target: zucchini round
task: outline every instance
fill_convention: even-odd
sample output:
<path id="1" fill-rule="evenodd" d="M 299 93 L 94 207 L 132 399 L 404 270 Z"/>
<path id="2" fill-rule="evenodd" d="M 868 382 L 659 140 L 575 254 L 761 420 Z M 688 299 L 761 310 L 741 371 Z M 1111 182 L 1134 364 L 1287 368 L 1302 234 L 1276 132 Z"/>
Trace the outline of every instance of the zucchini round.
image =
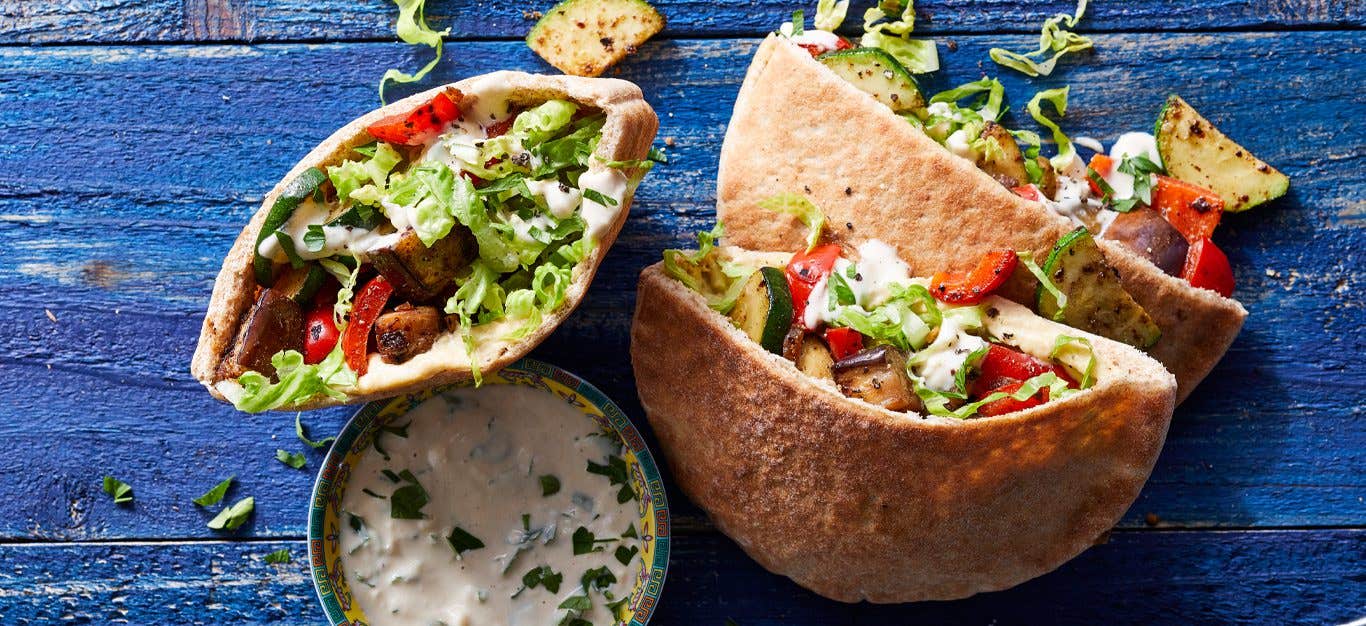
<path id="1" fill-rule="evenodd" d="M 1065 306 L 1060 306 L 1056 298 L 1041 285 L 1036 292 L 1037 310 L 1041 315 L 1096 334 L 1140 348 L 1149 348 L 1161 338 L 1161 330 L 1147 313 L 1121 285 L 1117 271 L 1106 262 L 1102 252 L 1087 229 L 1080 227 L 1064 235 L 1055 245 L 1042 267 L 1043 273 L 1066 298 Z"/>
<path id="2" fill-rule="evenodd" d="M 880 49 L 866 47 L 847 50 L 832 51 L 821 55 L 819 61 L 838 75 L 898 113 L 925 107 L 925 101 L 914 78 L 895 58 Z"/>
<path id="3" fill-rule="evenodd" d="M 792 298 L 783 270 L 776 267 L 762 267 L 750 277 L 743 287 L 730 316 L 735 325 L 769 352 L 782 355 L 784 340 L 794 316 Z"/>

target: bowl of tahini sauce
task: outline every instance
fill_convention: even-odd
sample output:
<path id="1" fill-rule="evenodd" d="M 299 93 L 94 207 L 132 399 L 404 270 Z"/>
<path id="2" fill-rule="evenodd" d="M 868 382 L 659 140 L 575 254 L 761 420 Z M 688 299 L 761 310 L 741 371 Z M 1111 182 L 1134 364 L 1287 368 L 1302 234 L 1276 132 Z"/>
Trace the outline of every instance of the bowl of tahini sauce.
<path id="1" fill-rule="evenodd" d="M 309 528 L 312 574 L 323 609 L 332 624 L 479 626 L 483 625 L 643 625 L 650 620 L 662 589 L 669 555 L 669 511 L 657 468 L 639 433 L 619 408 L 588 383 L 556 367 L 525 358 L 495 374 L 485 374 L 482 386 L 444 387 L 367 405 L 349 421 L 328 455 L 314 488 Z"/>

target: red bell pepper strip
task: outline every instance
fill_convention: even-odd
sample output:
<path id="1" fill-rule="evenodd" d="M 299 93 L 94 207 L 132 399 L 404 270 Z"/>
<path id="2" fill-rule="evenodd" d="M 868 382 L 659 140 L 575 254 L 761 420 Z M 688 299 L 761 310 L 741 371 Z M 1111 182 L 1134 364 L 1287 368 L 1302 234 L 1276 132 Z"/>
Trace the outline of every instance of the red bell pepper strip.
<path id="1" fill-rule="evenodd" d="M 981 398 L 1004 386 L 1024 381 L 1035 376 L 1050 372 L 1055 374 L 1073 388 L 1077 387 L 1077 383 L 1064 368 L 1028 354 L 1000 344 L 992 343 L 978 364 L 978 374 L 972 385 L 972 397 Z"/>
<path id="2" fill-rule="evenodd" d="M 979 416 L 987 417 L 1001 415 L 1019 411 L 1043 404 L 1048 400 L 1049 392 L 1048 387 L 1043 387 L 1035 394 L 1023 400 L 1016 400 L 1012 397 L 1005 397 L 983 405 L 979 407 L 977 412 Z M 995 391 L 1012 394 L 1018 391 L 1023 386 L 1023 381 L 1018 381 L 999 388 Z"/>
<path id="3" fill-rule="evenodd" d="M 440 133 L 450 121 L 456 119 L 460 113 L 459 104 L 463 96 L 460 91 L 451 88 L 437 94 L 431 101 L 409 113 L 386 117 L 368 126 L 366 130 L 375 139 L 389 143 L 403 145 L 422 145 Z"/>
<path id="4" fill-rule="evenodd" d="M 1039 202 L 1042 201 L 1042 194 L 1038 187 L 1033 184 L 1028 184 L 1012 188 L 1012 191 L 1017 195 L 1028 200 Z"/>
<path id="5" fill-rule="evenodd" d="M 1089 169 L 1093 170 L 1102 178 L 1108 176 L 1113 169 L 1114 165 L 1114 160 L 1103 154 L 1094 154 L 1088 165 Z M 1092 180 L 1088 175 L 1087 182 L 1093 194 L 1098 196 L 1103 195 L 1103 191 L 1096 182 Z"/>
<path id="6" fill-rule="evenodd" d="M 393 286 L 381 275 L 374 278 L 364 286 L 356 296 L 349 320 L 342 337 L 342 346 L 347 365 L 359 376 L 364 375 L 368 367 L 368 345 L 370 332 L 374 322 L 380 316 L 393 290 Z"/>
<path id="7" fill-rule="evenodd" d="M 509 116 L 503 120 L 493 123 L 485 128 L 486 138 L 491 139 L 504 135 L 511 129 L 515 121 L 516 114 Z"/>
<path id="8" fill-rule="evenodd" d="M 304 361 L 308 364 L 316 364 L 324 360 L 328 354 L 332 352 L 339 338 L 339 332 L 335 324 L 332 305 L 316 308 L 309 313 L 305 322 Z"/>
<path id="9" fill-rule="evenodd" d="M 1152 191 L 1152 206 L 1192 244 L 1201 240 L 1211 237 L 1221 218 L 1224 206 L 1223 200 L 1214 192 L 1190 183 L 1166 176 L 1155 175 L 1156 182 Z"/>
<path id="10" fill-rule="evenodd" d="M 811 292 L 816 284 L 829 274 L 842 252 L 841 246 L 834 244 L 824 244 L 806 252 L 799 252 L 793 256 L 785 271 L 792 297 L 795 319 L 802 319 Z"/>
<path id="11" fill-rule="evenodd" d="M 826 52 L 832 51 L 832 49 L 817 44 L 799 43 L 798 46 L 804 49 L 814 57 L 817 57 Z M 837 42 L 833 50 L 840 50 L 851 49 L 855 47 L 852 43 L 843 37 L 837 37 Z"/>
<path id="12" fill-rule="evenodd" d="M 846 327 L 825 329 L 824 336 L 825 340 L 831 351 L 833 358 L 837 361 L 863 350 L 864 346 L 863 336 L 856 330 Z"/>
<path id="13" fill-rule="evenodd" d="M 952 304 L 976 304 L 1004 283 L 1012 274 L 1018 264 L 1018 255 L 1011 249 L 1001 249 L 989 252 L 981 259 L 975 268 L 966 274 L 939 272 L 932 277 L 930 291 L 938 300 Z"/>
<path id="14" fill-rule="evenodd" d="M 1212 290 L 1225 297 L 1231 297 L 1235 286 L 1233 272 L 1226 256 L 1210 239 L 1206 238 L 1192 244 L 1188 250 L 1182 276 L 1194 287 Z"/>

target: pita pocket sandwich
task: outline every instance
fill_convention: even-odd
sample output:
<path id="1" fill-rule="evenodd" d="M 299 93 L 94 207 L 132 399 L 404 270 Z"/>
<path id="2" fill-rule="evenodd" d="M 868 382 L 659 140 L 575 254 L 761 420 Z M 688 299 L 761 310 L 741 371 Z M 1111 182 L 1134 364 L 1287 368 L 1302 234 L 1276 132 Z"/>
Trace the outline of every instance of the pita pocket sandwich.
<path id="1" fill-rule="evenodd" d="M 577 306 L 628 214 L 634 188 L 650 165 L 645 159 L 657 128 L 657 118 L 635 85 L 620 80 L 494 72 L 417 94 L 369 113 L 343 127 L 304 157 L 272 190 L 227 255 L 215 284 L 191 372 L 214 395 L 245 411 L 310 408 L 371 400 L 444 384 L 474 380 L 528 353 Z"/>
<path id="2" fill-rule="evenodd" d="M 1135 348 L 1041 318 L 1018 304 L 989 294 L 1003 284 L 1019 260 L 1007 249 L 990 255 L 1000 271 L 978 276 L 945 274 L 915 279 L 890 245 L 872 238 L 853 248 L 836 244 L 804 245 L 797 254 L 714 246 L 715 230 L 693 251 L 672 250 L 641 274 L 630 349 L 641 402 L 682 490 L 758 563 L 824 596 L 841 601 L 897 602 L 952 599 L 1007 588 L 1052 570 L 1100 540 L 1131 505 L 1152 469 L 1170 424 L 1176 381 L 1161 365 Z M 815 210 L 801 214 L 820 228 Z"/>
<path id="3" fill-rule="evenodd" d="M 1176 376 L 1182 401 L 1216 364 L 1236 337 L 1248 312 L 1231 295 L 1234 277 L 1226 256 L 1209 239 L 1223 211 L 1240 211 L 1285 193 L 1287 178 L 1228 139 L 1183 101 L 1173 95 L 1160 113 L 1155 135 L 1131 132 L 1119 137 L 1108 156 L 1102 152 L 1083 165 L 1072 144 L 1043 113 L 1045 103 L 1064 111 L 1067 89 L 1042 91 L 1024 108 L 1053 132 L 1060 153 L 1051 159 L 1038 155 L 1041 141 L 1034 132 L 1007 131 L 995 120 L 1003 108 L 1000 82 L 987 78 L 926 98 L 891 56 L 876 48 L 851 48 L 834 34 L 808 30 L 801 39 L 773 34 L 759 47 L 739 93 L 721 152 L 718 180 L 718 216 L 729 230 L 729 243 L 752 249 L 784 249 L 802 240 L 803 226 L 796 218 L 775 215 L 757 207 L 765 198 L 796 192 L 829 211 L 833 241 L 852 246 L 876 237 L 892 245 L 915 271 L 964 271 L 991 249 L 1008 248 L 1027 254 L 1048 280 L 1016 280 L 1000 292 L 1049 318 L 1144 349 Z"/>

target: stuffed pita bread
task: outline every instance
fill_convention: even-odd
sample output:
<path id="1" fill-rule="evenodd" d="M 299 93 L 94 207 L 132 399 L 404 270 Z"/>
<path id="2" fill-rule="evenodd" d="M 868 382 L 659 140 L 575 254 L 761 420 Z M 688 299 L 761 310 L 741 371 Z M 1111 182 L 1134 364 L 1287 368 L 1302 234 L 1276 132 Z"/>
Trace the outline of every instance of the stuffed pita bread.
<path id="1" fill-rule="evenodd" d="M 680 487 L 721 529 L 763 566 L 833 600 L 887 602 L 952 599 L 1009 587 L 1052 570 L 1098 541 L 1132 504 L 1153 466 L 1167 431 L 1175 399 L 1176 380 L 1155 361 L 1131 347 L 1043 319 L 1005 299 L 962 290 L 969 303 L 952 305 L 930 296 L 938 282 L 907 278 L 908 267 L 882 242 L 866 241 L 846 260 L 837 246 L 819 246 L 795 255 L 710 247 L 714 237 L 704 237 L 698 252 L 667 251 L 664 262 L 646 268 L 640 278 L 630 351 L 640 398 Z"/>
<path id="2" fill-rule="evenodd" d="M 228 254 L 217 279 L 192 364 L 192 372 L 215 396 L 248 411 L 307 408 L 363 401 L 480 377 L 526 354 L 574 310 L 625 220 L 634 188 L 650 164 L 644 160 L 657 128 L 657 118 L 634 84 L 618 80 L 497 72 L 460 81 L 398 101 L 351 122 L 310 152 L 267 196 Z"/>
<path id="3" fill-rule="evenodd" d="M 759 48 L 744 80 L 722 149 L 718 180 L 718 217 L 729 228 L 729 243 L 752 249 L 784 249 L 801 240 L 804 227 L 798 220 L 759 209 L 759 202 L 779 194 L 799 193 L 828 211 L 835 243 L 855 244 L 876 237 L 894 245 L 914 271 L 963 270 L 988 250 L 1007 248 L 1030 253 L 1042 263 L 1075 228 L 1070 219 L 1015 193 L 966 158 L 955 155 L 911 123 L 816 60 L 811 52 L 774 34 Z M 1098 236 L 1093 238 L 1100 264 L 1140 306 L 1147 326 L 1124 333 L 1108 333 L 1107 321 L 1075 308 L 1079 316 L 1058 315 L 1069 323 L 1142 346 L 1176 376 L 1183 400 L 1223 355 L 1239 332 L 1247 312 L 1238 302 L 1164 272 L 1156 263 L 1117 241 Z M 1005 286 L 1000 295 L 1035 306 L 1048 296 L 1037 281 L 1021 281 Z M 1218 253 L 1206 239 L 1190 246 Z"/>

